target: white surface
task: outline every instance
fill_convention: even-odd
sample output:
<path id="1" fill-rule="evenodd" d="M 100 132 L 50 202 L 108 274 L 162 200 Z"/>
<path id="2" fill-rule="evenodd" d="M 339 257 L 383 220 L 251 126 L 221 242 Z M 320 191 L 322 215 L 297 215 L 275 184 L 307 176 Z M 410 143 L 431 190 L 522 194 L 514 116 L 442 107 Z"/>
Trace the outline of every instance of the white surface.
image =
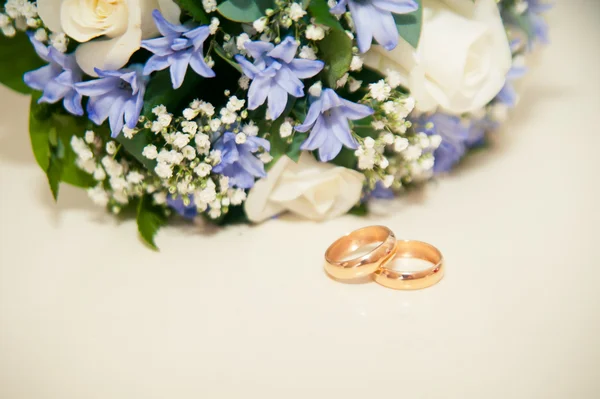
<path id="1" fill-rule="evenodd" d="M 88 201 L 85 193 L 63 185 L 58 206 L 53 203 L 43 175 L 30 154 L 27 132 L 27 98 L 0 89 L 0 398 L 21 399 L 288 398 L 600 398 L 600 256 L 598 252 L 600 137 L 597 126 L 600 88 L 598 46 L 600 1 L 582 1 L 561 3 L 551 16 L 553 45 L 543 52 L 541 65 L 527 79 L 521 105 L 492 149 L 477 154 L 456 172 L 395 203 L 392 216 L 364 218 L 348 217 L 322 224 L 282 219 L 254 227 L 237 226 L 222 230 L 172 226 L 159 233 L 160 254 L 148 250 L 138 241 L 133 221 L 119 224 Z M 447 275 L 439 285 L 419 292 L 397 292 L 372 284 L 341 284 L 328 279 L 322 271 L 322 254 L 330 242 L 340 234 L 370 223 L 386 223 L 401 237 L 421 239 L 437 245 L 447 257 Z"/>

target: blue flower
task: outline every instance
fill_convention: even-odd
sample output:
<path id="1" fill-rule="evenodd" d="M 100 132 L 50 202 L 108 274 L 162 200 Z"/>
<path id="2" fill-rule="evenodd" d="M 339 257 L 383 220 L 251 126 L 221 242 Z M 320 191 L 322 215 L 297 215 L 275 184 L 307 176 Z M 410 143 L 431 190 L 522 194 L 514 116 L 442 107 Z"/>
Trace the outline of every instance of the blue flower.
<path id="1" fill-rule="evenodd" d="M 388 51 L 392 50 L 397 46 L 399 38 L 399 33 L 394 18 L 392 14 L 403 14 L 410 13 L 418 9 L 418 4 L 413 0 L 340 0 L 337 5 L 330 10 L 332 14 L 341 15 L 346 11 L 346 6 L 349 7 L 354 23 L 357 35 L 358 47 L 362 54 L 368 51 L 371 46 L 373 38 Z"/>
<path id="2" fill-rule="evenodd" d="M 266 177 L 263 162 L 253 155 L 262 147 L 267 151 L 270 151 L 270 143 L 265 139 L 253 136 L 247 136 L 245 142 L 241 144 L 236 143 L 236 134 L 227 131 L 215 144 L 215 149 L 221 150 L 221 162 L 212 168 L 213 172 L 222 174 L 229 177 L 232 185 L 239 188 L 248 189 L 254 185 L 255 178 L 259 178 Z"/>
<path id="3" fill-rule="evenodd" d="M 374 188 L 368 195 L 369 198 L 386 199 L 392 199 L 395 197 L 394 193 L 391 188 L 386 188 L 381 181 L 378 181 L 375 186 Z"/>
<path id="4" fill-rule="evenodd" d="M 183 197 L 179 196 L 177 198 L 173 198 L 170 194 L 167 198 L 167 205 L 170 207 L 181 216 L 187 219 L 193 219 L 197 214 L 197 208 L 194 204 L 194 199 L 192 195 L 188 196 L 189 204 L 187 205 L 184 204 Z"/>
<path id="5" fill-rule="evenodd" d="M 341 150 L 343 145 L 349 148 L 354 149 L 358 148 L 358 143 L 351 133 L 348 120 L 359 120 L 373 114 L 373 110 L 369 107 L 364 105 L 353 103 L 340 97 L 331 89 L 324 89 L 320 97 L 313 102 L 310 107 L 307 115 L 303 124 L 296 127 L 295 131 L 306 132 L 312 129 L 308 138 L 301 146 L 301 150 L 319 150 L 319 157 L 322 162 L 327 162 L 335 158 Z"/>
<path id="6" fill-rule="evenodd" d="M 553 6 L 553 4 L 545 2 L 541 0 L 526 0 L 528 6 L 527 8 L 526 15 L 529 20 L 531 28 L 531 33 L 532 37 L 529 42 L 530 49 L 537 40 L 543 44 L 549 44 L 548 31 L 548 26 L 541 14 L 550 10 Z"/>
<path id="7" fill-rule="evenodd" d="M 518 96 L 513 84 L 514 80 L 518 79 L 524 76 L 527 71 L 526 67 L 519 65 L 514 65 L 513 65 L 507 74 L 505 84 L 497 95 L 495 99 L 499 102 L 504 104 L 509 107 L 515 107 Z"/>
<path id="8" fill-rule="evenodd" d="M 198 75 L 208 78 L 215 77 L 215 72 L 205 63 L 203 44 L 210 34 L 209 26 L 202 26 L 192 29 L 185 26 L 172 24 L 165 19 L 158 10 L 154 10 L 152 15 L 156 25 L 163 37 L 142 41 L 140 46 L 154 53 L 147 62 L 143 71 L 143 75 L 150 75 L 153 71 L 163 70 L 169 67 L 173 88 L 177 90 L 182 84 L 189 64 Z"/>
<path id="9" fill-rule="evenodd" d="M 245 48 L 255 60 L 254 64 L 239 54 L 234 58 L 240 64 L 245 75 L 252 80 L 248 94 L 248 109 L 253 110 L 265 103 L 268 98 L 268 111 L 271 119 L 275 120 L 282 114 L 287 104 L 288 94 L 298 98 L 304 96 L 304 85 L 300 79 L 312 78 L 324 68 L 324 62 L 304 59 L 294 58 L 299 44 L 291 37 L 286 37 L 276 48 L 273 44 L 259 41 L 245 43 Z"/>
<path id="10" fill-rule="evenodd" d="M 64 54 L 60 52 L 53 47 L 47 47 L 34 38 L 32 34 L 28 34 L 33 47 L 42 60 L 49 62 L 49 64 L 38 69 L 24 74 L 23 78 L 25 83 L 33 89 L 43 91 L 42 97 L 38 101 L 38 103 L 56 103 L 62 99 L 65 109 L 72 114 L 77 115 L 83 115 L 83 109 L 81 103 L 82 97 L 74 88 L 75 83 L 80 82 L 82 78 L 82 72 L 78 66 L 74 57 L 72 54 Z"/>
<path id="11" fill-rule="evenodd" d="M 136 125 L 142 109 L 147 78 L 142 75 L 140 66 L 132 66 L 132 67 L 115 71 L 94 70 L 100 78 L 90 81 L 77 83 L 75 87 L 80 94 L 90 97 L 86 108 L 90 119 L 99 126 L 108 118 L 113 138 L 118 136 L 125 123 L 128 128 L 133 129 Z"/>

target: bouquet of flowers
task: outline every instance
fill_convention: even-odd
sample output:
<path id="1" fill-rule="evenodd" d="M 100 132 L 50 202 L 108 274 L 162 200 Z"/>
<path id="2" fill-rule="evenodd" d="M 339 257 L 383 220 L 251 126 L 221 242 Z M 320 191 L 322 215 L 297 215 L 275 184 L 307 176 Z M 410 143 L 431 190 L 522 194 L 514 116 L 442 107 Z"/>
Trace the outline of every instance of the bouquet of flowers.
<path id="1" fill-rule="evenodd" d="M 115 213 L 133 210 L 142 238 L 153 247 L 156 232 L 170 217 L 205 218 L 220 224 L 243 220 L 259 222 L 288 211 L 317 221 L 348 213 L 366 213 L 369 198 L 389 198 L 409 187 L 451 169 L 470 149 L 485 144 L 486 133 L 494 130 L 519 99 L 512 83 L 526 72 L 523 56 L 539 42 L 547 42 L 547 27 L 541 15 L 551 7 L 541 0 L 104 0 L 89 2 L 67 0 L 7 0 L 0 12 L 0 82 L 19 92 L 31 94 L 29 130 L 33 151 L 56 199 L 61 182 L 84 187 L 93 201 Z"/>

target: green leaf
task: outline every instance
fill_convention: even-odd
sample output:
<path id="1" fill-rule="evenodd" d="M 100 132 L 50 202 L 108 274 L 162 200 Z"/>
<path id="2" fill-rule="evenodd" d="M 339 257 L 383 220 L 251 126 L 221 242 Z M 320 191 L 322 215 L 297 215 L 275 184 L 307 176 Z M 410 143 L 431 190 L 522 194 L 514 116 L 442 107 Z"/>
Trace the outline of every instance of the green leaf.
<path id="1" fill-rule="evenodd" d="M 319 53 L 326 65 L 322 73 L 325 81 L 330 87 L 335 88 L 338 80 L 349 70 L 352 59 L 352 41 L 344 31 L 332 30 L 319 43 Z"/>
<path id="2" fill-rule="evenodd" d="M 156 160 L 152 160 L 147 158 L 142 155 L 143 149 L 148 145 L 152 143 L 154 133 L 147 129 L 143 129 L 137 133 L 130 139 L 126 138 L 122 133 L 114 139 L 121 144 L 126 151 L 145 167 L 149 170 L 153 170 L 157 164 Z"/>
<path id="3" fill-rule="evenodd" d="M 61 181 L 79 187 L 90 187 L 94 185 L 94 180 L 91 176 L 77 167 L 75 163 L 77 158 L 70 145 L 71 137 L 75 136 L 82 137 L 91 126 L 88 118 L 78 117 L 64 113 L 63 105 L 38 104 L 37 100 L 41 97 L 41 93 L 35 92 L 31 99 L 29 125 L 30 138 L 35 159 L 42 169 L 46 172 L 53 195 L 57 195 L 58 191 L 57 184 Z"/>
<path id="4" fill-rule="evenodd" d="M 63 172 L 63 163 L 54 151 L 50 157 L 48 169 L 46 171 L 47 178 L 54 200 L 58 201 L 59 184 L 61 180 Z"/>
<path id="5" fill-rule="evenodd" d="M 330 13 L 330 8 L 326 0 L 311 0 L 308 6 L 308 10 L 311 15 L 315 20 L 316 23 L 324 25 L 329 27 L 338 32 L 343 32 L 344 30 L 341 24 L 337 18 Z"/>
<path id="6" fill-rule="evenodd" d="M 420 38 L 422 27 L 422 18 L 423 14 L 422 7 L 422 0 L 415 0 L 418 4 L 418 9 L 412 13 L 404 14 L 393 14 L 400 36 L 409 43 L 413 47 L 417 49 Z"/>
<path id="7" fill-rule="evenodd" d="M 175 0 L 182 10 L 183 10 L 192 17 L 193 20 L 202 24 L 207 24 L 210 22 L 208 17 L 202 5 L 200 0 Z"/>
<path id="8" fill-rule="evenodd" d="M 265 9 L 274 7 L 274 0 L 227 0 L 219 5 L 217 9 L 219 13 L 228 19 L 233 21 L 250 23 L 264 16 Z"/>
<path id="9" fill-rule="evenodd" d="M 155 243 L 155 237 L 159 229 L 166 224 L 166 217 L 162 208 L 153 204 L 151 196 L 147 195 L 140 199 L 138 204 L 136 222 L 137 220 L 138 232 L 145 243 L 155 250 L 159 250 Z"/>
<path id="10" fill-rule="evenodd" d="M 368 208 L 367 202 L 363 202 L 356 205 L 348 212 L 349 214 L 357 216 L 365 216 L 369 213 Z"/>
<path id="11" fill-rule="evenodd" d="M 37 69 L 45 64 L 36 53 L 26 34 L 20 32 L 12 39 L 0 34 L 0 82 L 13 90 L 23 93 L 31 93 L 32 91 L 23 81 L 23 77 L 24 73 Z"/>

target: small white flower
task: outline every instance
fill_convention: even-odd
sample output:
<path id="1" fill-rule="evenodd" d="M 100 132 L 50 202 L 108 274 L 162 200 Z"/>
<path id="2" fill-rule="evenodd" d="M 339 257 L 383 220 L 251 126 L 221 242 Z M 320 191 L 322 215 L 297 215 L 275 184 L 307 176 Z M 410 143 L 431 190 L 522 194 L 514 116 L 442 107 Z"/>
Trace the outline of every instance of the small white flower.
<path id="1" fill-rule="evenodd" d="M 379 101 L 385 101 L 389 96 L 391 92 L 391 87 L 383 80 L 378 81 L 378 82 L 370 84 L 369 87 L 370 93 L 373 98 Z"/>
<path id="2" fill-rule="evenodd" d="M 378 163 L 378 164 L 382 169 L 386 169 L 389 165 L 389 160 L 385 157 L 382 156 Z"/>
<path id="3" fill-rule="evenodd" d="M 255 30 L 259 33 L 262 33 L 265 29 L 268 22 L 268 20 L 266 17 L 262 17 L 257 20 L 253 22 L 253 26 Z"/>
<path id="4" fill-rule="evenodd" d="M 213 202 L 216 198 L 216 192 L 214 183 L 211 185 L 209 185 L 198 193 L 197 194 L 198 200 L 204 203 L 209 203 Z M 210 183 L 213 180 L 209 180 Z"/>
<path id="5" fill-rule="evenodd" d="M 232 205 L 239 205 L 246 199 L 247 195 L 245 191 L 241 189 L 232 189 L 228 191 L 230 201 Z"/>
<path id="6" fill-rule="evenodd" d="M 159 205 L 165 204 L 167 199 L 167 193 L 165 192 L 158 192 L 152 195 L 155 203 Z"/>
<path id="7" fill-rule="evenodd" d="M 423 169 L 427 171 L 433 168 L 435 160 L 434 161 L 434 157 L 430 156 L 428 157 L 424 157 L 420 160 L 420 164 Z"/>
<path id="8" fill-rule="evenodd" d="M 165 128 L 169 126 L 172 120 L 172 115 L 167 113 L 164 113 L 158 116 L 158 122 Z"/>
<path id="9" fill-rule="evenodd" d="M 169 160 L 172 164 L 177 165 L 178 165 L 182 162 L 184 158 L 183 154 L 175 150 L 171 150 L 170 152 L 169 150 Z"/>
<path id="10" fill-rule="evenodd" d="M 412 145 L 406 148 L 402 153 L 402 154 L 407 161 L 413 161 L 418 159 L 422 155 L 422 151 L 421 147 L 413 145 Z"/>
<path id="11" fill-rule="evenodd" d="M 144 175 L 136 171 L 132 171 L 130 172 L 129 172 L 126 178 L 127 182 L 131 183 L 132 184 L 137 184 L 141 183 L 144 179 Z"/>
<path id="12" fill-rule="evenodd" d="M 238 81 L 238 84 L 241 89 L 246 90 L 249 88 L 250 79 L 246 76 L 242 76 Z"/>
<path id="13" fill-rule="evenodd" d="M 14 37 L 16 34 L 16 30 L 13 25 L 8 25 L 8 26 L 1 28 L 3 34 L 7 37 Z"/>
<path id="14" fill-rule="evenodd" d="M 172 177 L 173 173 L 172 166 L 169 164 L 160 161 L 154 169 L 155 173 L 160 177 L 164 179 L 168 179 L 168 178 Z"/>
<path id="15" fill-rule="evenodd" d="M 106 174 L 103 168 L 98 166 L 97 166 L 94 172 L 93 173 L 93 177 L 95 180 L 102 181 L 106 178 Z"/>
<path id="16" fill-rule="evenodd" d="M 202 5 L 204 9 L 207 13 L 211 13 L 217 10 L 217 1 L 215 0 L 202 0 Z"/>
<path id="17" fill-rule="evenodd" d="M 93 188 L 89 188 L 87 191 L 88 195 L 95 204 L 101 206 L 106 206 L 108 203 L 109 198 L 107 194 L 101 185 L 99 185 Z"/>
<path id="18" fill-rule="evenodd" d="M 219 183 L 220 191 L 223 193 L 227 191 L 229 187 L 229 177 L 223 175 L 219 177 Z"/>
<path id="19" fill-rule="evenodd" d="M 292 3 L 290 6 L 289 12 L 289 16 L 293 21 L 297 21 L 304 17 L 306 14 L 306 12 L 299 3 Z"/>
<path id="20" fill-rule="evenodd" d="M 50 35 L 50 41 L 51 45 L 59 51 L 65 53 L 67 50 L 68 39 L 64 33 L 59 33 L 55 32 Z"/>
<path id="21" fill-rule="evenodd" d="M 201 101 L 199 104 L 198 109 L 205 115 L 209 117 L 213 116 L 215 112 L 215 108 L 212 104 L 207 102 Z"/>
<path id="22" fill-rule="evenodd" d="M 37 29 L 34 35 L 34 38 L 39 41 L 41 42 L 45 42 L 48 40 L 48 36 L 46 31 L 44 28 L 40 28 L 38 29 Z"/>
<path id="23" fill-rule="evenodd" d="M 142 152 L 142 155 L 147 158 L 152 160 L 157 158 L 158 154 L 156 146 L 152 145 L 149 145 L 145 146 Z"/>
<path id="24" fill-rule="evenodd" d="M 93 174 L 95 171 L 97 166 L 94 160 L 92 159 L 88 159 L 84 160 L 80 158 L 80 159 L 77 160 L 77 166 L 84 171 L 89 174 Z"/>
<path id="25" fill-rule="evenodd" d="M 363 60 L 358 56 L 353 56 L 350 67 L 351 72 L 352 71 L 357 71 L 363 68 Z"/>
<path id="26" fill-rule="evenodd" d="M 377 130 L 381 130 L 385 129 L 385 123 L 382 121 L 373 121 L 371 124 L 374 129 Z"/>
<path id="27" fill-rule="evenodd" d="M 389 188 L 391 187 L 394 181 L 394 176 L 392 175 L 386 175 L 382 181 L 382 185 L 383 183 L 384 187 Z"/>
<path id="28" fill-rule="evenodd" d="M 194 119 L 198 114 L 199 112 L 199 110 L 195 110 L 191 108 L 186 108 L 185 110 L 184 108 L 183 114 L 184 118 L 189 121 L 190 120 Z"/>
<path id="29" fill-rule="evenodd" d="M 354 92 L 361 88 L 363 82 L 361 80 L 357 80 L 351 77 L 350 76 L 348 90 L 353 93 Z"/>
<path id="30" fill-rule="evenodd" d="M 371 137 L 366 137 L 363 144 L 365 148 L 370 149 L 374 148 L 375 144 L 375 140 Z"/>
<path id="31" fill-rule="evenodd" d="M 394 151 L 397 152 L 401 152 L 408 148 L 409 144 L 409 142 L 406 138 L 402 137 L 396 137 L 394 141 Z"/>
<path id="32" fill-rule="evenodd" d="M 424 133 L 422 132 L 417 134 L 418 140 L 419 145 L 423 148 L 427 148 L 430 146 L 430 142 L 429 137 Z"/>
<path id="33" fill-rule="evenodd" d="M 114 141 L 111 141 L 107 142 L 105 147 L 106 151 L 109 155 L 113 155 L 115 154 L 117 149 L 116 145 Z"/>
<path id="34" fill-rule="evenodd" d="M 214 35 L 217 31 L 220 24 L 219 18 L 213 17 L 209 26 L 209 28 L 211 35 Z M 216 0 L 212 0 L 214 1 Z"/>
<path id="35" fill-rule="evenodd" d="M 288 117 L 282 124 L 280 127 L 279 132 L 281 137 L 284 138 L 289 137 L 293 132 L 293 126 L 290 119 Z"/>
<path id="36" fill-rule="evenodd" d="M 311 86 L 308 91 L 310 95 L 316 97 L 320 97 L 322 92 L 322 83 L 319 81 Z"/>
<path id="37" fill-rule="evenodd" d="M 325 33 L 324 29 L 320 26 L 315 25 L 311 24 L 312 25 L 309 25 L 306 31 L 305 35 L 307 39 L 317 41 L 321 40 L 325 37 Z"/>
<path id="38" fill-rule="evenodd" d="M 386 102 L 382 104 L 382 110 L 387 114 L 394 114 L 396 111 L 396 104 L 392 101 L 386 101 Z"/>
<path id="39" fill-rule="evenodd" d="M 154 107 L 153 106 L 152 113 L 158 117 L 159 116 L 167 113 L 167 108 L 163 105 L 158 105 Z"/>
<path id="40" fill-rule="evenodd" d="M 266 152 L 262 152 L 257 156 L 260 161 L 266 164 L 271 162 L 273 159 L 273 158 L 270 153 Z"/>
<path id="41" fill-rule="evenodd" d="M 442 137 L 439 135 L 431 135 L 433 136 L 429 136 L 429 148 L 434 150 L 438 148 L 442 141 Z"/>
<path id="42" fill-rule="evenodd" d="M 248 136 L 257 136 L 259 132 L 259 129 L 257 125 L 256 126 L 253 122 L 249 122 L 251 123 L 244 125 L 243 129 L 241 130 Z"/>
<path id="43" fill-rule="evenodd" d="M 107 156 L 106 156 L 102 158 L 101 162 L 107 174 L 111 177 L 115 177 L 120 176 L 122 175 L 124 170 L 123 166 L 111 157 Z"/>
<path id="44" fill-rule="evenodd" d="M 126 126 L 124 126 L 122 130 L 124 137 L 129 138 L 127 139 L 132 139 L 133 137 L 138 131 L 136 128 L 131 129 Z"/>
<path id="45" fill-rule="evenodd" d="M 188 145 L 189 146 L 185 146 L 182 150 L 182 153 L 185 158 L 189 160 L 194 160 L 196 157 L 196 151 L 193 147 Z"/>
<path id="46" fill-rule="evenodd" d="M 213 207 L 212 206 L 208 213 L 208 216 L 213 219 L 216 219 L 220 217 L 222 213 L 221 210 L 221 209 Z"/>
<path id="47" fill-rule="evenodd" d="M 173 146 L 180 149 L 181 149 L 189 144 L 190 138 L 187 134 L 181 132 L 177 132 L 176 134 L 175 132 L 175 139 L 173 142 Z"/>
<path id="48" fill-rule="evenodd" d="M 214 132 L 218 131 L 221 125 L 222 124 L 220 119 L 212 119 L 209 123 L 209 125 L 210 129 Z"/>
<path id="49" fill-rule="evenodd" d="M 6 14 L 0 13 L 0 29 L 3 28 L 4 28 L 10 24 L 10 19 Z"/>
<path id="50" fill-rule="evenodd" d="M 348 73 L 345 73 L 341 78 L 336 81 L 336 88 L 340 88 L 346 85 L 347 81 L 348 81 L 349 75 Z"/>
<path id="51" fill-rule="evenodd" d="M 195 135 L 198 129 L 198 125 L 196 122 L 192 121 L 184 121 L 182 122 L 181 123 L 182 131 L 191 135 Z"/>
<path id="52" fill-rule="evenodd" d="M 384 143 L 387 145 L 390 145 L 394 143 L 394 136 L 392 133 L 386 132 L 388 133 L 383 134 L 382 138 Z"/>
<path id="53" fill-rule="evenodd" d="M 222 161 L 221 160 L 222 155 L 220 150 L 211 150 L 208 158 L 206 159 L 214 165 L 215 165 Z"/>
<path id="54" fill-rule="evenodd" d="M 210 147 L 210 137 L 206 134 L 202 133 L 197 135 L 196 134 L 195 141 L 197 148 L 205 149 L 206 148 Z"/>
<path id="55" fill-rule="evenodd" d="M 227 109 L 232 112 L 234 112 L 238 111 L 243 108 L 245 104 L 245 100 L 241 100 L 236 97 L 237 96 L 233 96 L 229 98 L 227 105 Z"/>
<path id="56" fill-rule="evenodd" d="M 238 50 L 245 50 L 245 45 L 246 43 L 251 41 L 248 34 L 244 33 L 243 33 L 237 37 L 236 42 L 236 46 Z"/>
<path id="57" fill-rule="evenodd" d="M 126 189 L 127 189 L 128 185 L 127 181 L 124 178 L 120 177 L 110 177 L 109 182 L 110 186 L 116 191 L 122 191 Z"/>
<path id="58" fill-rule="evenodd" d="M 300 58 L 311 60 L 315 60 L 318 58 L 317 57 L 313 49 L 309 46 L 306 45 L 301 48 L 299 55 Z"/>
<path id="59" fill-rule="evenodd" d="M 236 144 L 240 144 L 239 145 L 243 144 L 247 141 L 247 137 L 245 133 L 241 132 L 239 133 L 237 133 L 235 139 Z"/>
<path id="60" fill-rule="evenodd" d="M 396 71 L 389 69 L 386 72 L 387 77 L 386 78 L 387 83 L 391 86 L 390 87 L 394 89 L 401 85 L 401 75 Z"/>
<path id="61" fill-rule="evenodd" d="M 205 177 L 209 175 L 212 169 L 211 165 L 210 165 L 206 163 L 200 163 L 195 169 L 194 167 L 194 172 L 200 177 Z"/>
<path id="62" fill-rule="evenodd" d="M 235 123 L 235 122 L 237 118 L 237 113 L 233 112 L 226 108 L 223 108 L 220 110 L 221 120 L 224 124 L 229 125 Z"/>

